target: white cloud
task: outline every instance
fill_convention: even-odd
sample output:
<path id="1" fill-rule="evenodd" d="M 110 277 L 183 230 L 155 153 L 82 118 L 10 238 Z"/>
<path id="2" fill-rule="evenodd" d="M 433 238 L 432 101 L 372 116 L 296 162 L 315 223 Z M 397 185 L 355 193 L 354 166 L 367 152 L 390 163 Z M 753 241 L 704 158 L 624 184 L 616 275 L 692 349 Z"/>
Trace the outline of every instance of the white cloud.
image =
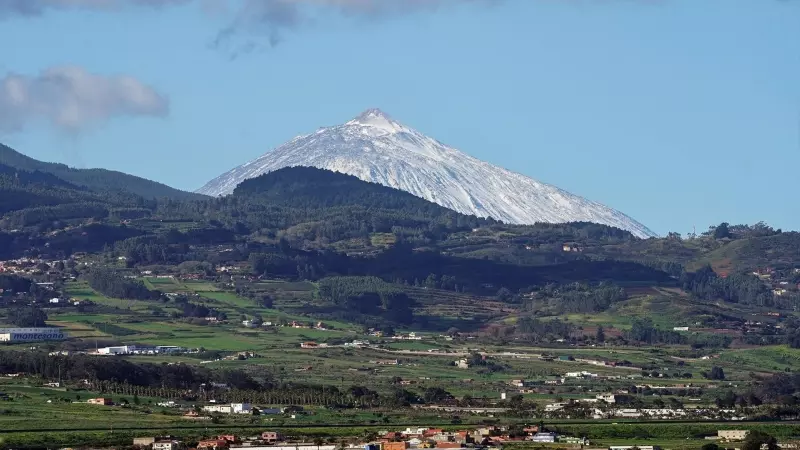
<path id="1" fill-rule="evenodd" d="M 112 11 L 128 7 L 150 7 L 154 8 L 166 6 L 171 6 L 190 2 L 193 0 L 0 0 L 0 16 L 8 15 L 39 16 L 50 10 L 86 9 L 87 10 L 108 10 Z"/>
<path id="2" fill-rule="evenodd" d="M 82 68 L 73 66 L 60 66 L 47 69 L 35 76 L 9 74 L 0 80 L 0 131 L 9 132 L 20 131 L 32 123 L 43 121 L 63 131 L 78 132 L 95 125 L 99 125 L 115 117 L 132 116 L 166 116 L 169 112 L 169 102 L 167 98 L 135 78 L 126 75 L 104 76 L 89 73 Z"/>

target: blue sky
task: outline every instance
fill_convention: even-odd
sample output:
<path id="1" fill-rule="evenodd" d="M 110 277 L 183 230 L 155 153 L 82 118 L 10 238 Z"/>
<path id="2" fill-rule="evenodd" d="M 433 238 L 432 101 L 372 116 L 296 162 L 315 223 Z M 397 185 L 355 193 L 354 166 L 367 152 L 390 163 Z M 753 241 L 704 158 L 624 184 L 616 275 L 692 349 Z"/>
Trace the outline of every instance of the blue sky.
<path id="1" fill-rule="evenodd" d="M 0 141 L 36 158 L 79 166 L 116 169 L 190 190 L 300 134 L 347 121 L 369 107 L 379 107 L 400 121 L 476 157 L 544 181 L 625 212 L 657 232 L 702 230 L 714 222 L 751 223 L 762 220 L 787 230 L 800 227 L 800 0 L 435 0 L 439 8 L 413 7 L 414 0 L 376 0 L 338 0 L 345 10 L 319 6 L 333 0 L 302 0 L 300 9 L 276 11 L 255 21 L 242 1 L 208 0 L 149 0 L 164 7 L 130 6 L 137 0 L 30 0 L 28 12 L 0 3 Z M 65 67 L 81 78 L 91 104 L 77 104 L 42 84 L 43 72 Z M 2 94 L 4 79 L 26 84 L 26 104 Z M 212 45 L 222 29 L 234 31 L 222 47 Z M 392 5 L 381 11 L 363 11 L 360 5 Z M 136 95 L 117 92 L 136 83 Z M 250 0 L 267 5 L 288 0 Z"/>

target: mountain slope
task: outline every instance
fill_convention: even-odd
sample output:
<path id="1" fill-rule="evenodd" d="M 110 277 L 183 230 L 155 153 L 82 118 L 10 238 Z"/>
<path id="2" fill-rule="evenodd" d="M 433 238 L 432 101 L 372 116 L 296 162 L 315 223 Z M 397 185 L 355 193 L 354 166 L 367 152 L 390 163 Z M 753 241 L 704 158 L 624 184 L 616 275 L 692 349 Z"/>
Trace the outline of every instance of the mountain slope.
<path id="1" fill-rule="evenodd" d="M 177 200 L 203 199 L 202 195 L 179 190 L 160 183 L 120 172 L 103 169 L 81 169 L 71 168 L 63 164 L 43 162 L 29 157 L 0 143 L 0 164 L 29 172 L 37 171 L 50 174 L 72 184 L 95 190 L 123 190 L 147 198 L 168 198 Z"/>
<path id="2" fill-rule="evenodd" d="M 361 180 L 354 176 L 311 167 L 286 167 L 246 180 L 239 185 L 231 196 L 191 204 L 191 213 L 198 218 L 213 218 L 233 229 L 261 230 L 274 229 L 300 247 L 314 246 L 318 248 L 353 239 L 368 240 L 376 233 L 391 234 L 400 238 L 416 239 L 421 243 L 444 239 L 451 233 L 468 231 L 480 227 L 494 224 L 493 220 L 464 215 L 400 190 Z M 161 211 L 171 216 L 179 215 L 168 211 L 165 204 Z M 181 207 L 178 202 L 174 202 L 175 207 Z"/>
<path id="3" fill-rule="evenodd" d="M 261 200 L 268 201 L 270 205 L 297 208 L 321 209 L 330 208 L 344 208 L 350 206 L 373 210 L 401 210 L 424 217 L 435 218 L 444 216 L 457 218 L 460 214 L 434 203 L 400 190 L 375 183 L 366 182 L 354 176 L 311 167 L 296 166 L 279 169 L 257 177 L 248 179 L 239 184 L 234 191 L 233 196 L 251 199 L 257 196 Z M 481 223 L 491 223 L 481 218 Z"/>
<path id="4" fill-rule="evenodd" d="M 196 192 L 216 196 L 230 194 L 238 184 L 245 180 L 283 167 L 298 166 L 310 166 L 349 174 L 364 180 L 403 190 L 461 213 L 492 218 L 510 223 L 523 224 L 587 221 L 609 225 L 628 230 L 640 237 L 655 236 L 652 231 L 620 212 L 552 186 L 479 160 L 441 143 L 395 121 L 379 110 L 369 110 L 343 125 L 319 129 L 314 133 L 298 137 L 253 161 L 232 170 L 211 181 Z"/>

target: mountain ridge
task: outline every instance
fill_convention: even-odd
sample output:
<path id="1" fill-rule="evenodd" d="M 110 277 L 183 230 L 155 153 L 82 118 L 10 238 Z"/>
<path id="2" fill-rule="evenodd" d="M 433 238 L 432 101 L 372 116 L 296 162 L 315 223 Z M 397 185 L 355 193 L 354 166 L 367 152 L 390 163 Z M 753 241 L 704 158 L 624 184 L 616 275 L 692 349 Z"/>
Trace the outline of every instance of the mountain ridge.
<path id="1" fill-rule="evenodd" d="M 213 196 L 228 195 L 241 181 L 284 167 L 303 166 L 316 167 L 355 176 L 362 180 L 397 188 L 461 213 L 494 219 L 514 224 L 553 223 L 585 221 L 608 225 L 628 230 L 642 238 L 657 236 L 654 232 L 621 212 L 553 186 L 480 160 L 405 126 L 378 109 L 370 109 L 341 125 L 321 128 L 310 134 L 299 136 L 261 156 L 229 171 L 210 181 L 195 192 Z"/>
<path id="2" fill-rule="evenodd" d="M 147 198 L 168 198 L 180 200 L 203 199 L 202 195 L 173 188 L 165 184 L 123 172 L 99 168 L 83 169 L 72 168 L 64 164 L 41 161 L 30 157 L 10 147 L 0 143 L 0 164 L 19 170 L 30 172 L 40 172 L 52 175 L 70 184 L 94 190 L 123 190 Z"/>

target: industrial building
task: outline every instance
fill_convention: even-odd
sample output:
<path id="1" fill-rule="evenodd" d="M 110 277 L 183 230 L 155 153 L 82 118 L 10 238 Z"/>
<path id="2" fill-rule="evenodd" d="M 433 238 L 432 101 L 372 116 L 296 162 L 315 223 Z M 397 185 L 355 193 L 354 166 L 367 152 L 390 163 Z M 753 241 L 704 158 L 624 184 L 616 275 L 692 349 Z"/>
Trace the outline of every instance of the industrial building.
<path id="1" fill-rule="evenodd" d="M 66 338 L 66 335 L 61 328 L 53 327 L 39 327 L 35 328 L 0 328 L 0 342 L 27 342 L 49 340 L 62 340 Z"/>
<path id="2" fill-rule="evenodd" d="M 135 348 L 135 346 L 117 346 L 113 347 L 109 347 L 101 348 L 97 349 L 96 353 L 103 355 L 124 355 L 131 354 Z"/>
<path id="3" fill-rule="evenodd" d="M 185 348 L 173 346 L 166 346 L 144 347 L 132 345 L 122 346 L 106 347 L 97 349 L 95 353 L 102 355 L 144 355 L 167 354 L 171 354 L 185 352 Z"/>

